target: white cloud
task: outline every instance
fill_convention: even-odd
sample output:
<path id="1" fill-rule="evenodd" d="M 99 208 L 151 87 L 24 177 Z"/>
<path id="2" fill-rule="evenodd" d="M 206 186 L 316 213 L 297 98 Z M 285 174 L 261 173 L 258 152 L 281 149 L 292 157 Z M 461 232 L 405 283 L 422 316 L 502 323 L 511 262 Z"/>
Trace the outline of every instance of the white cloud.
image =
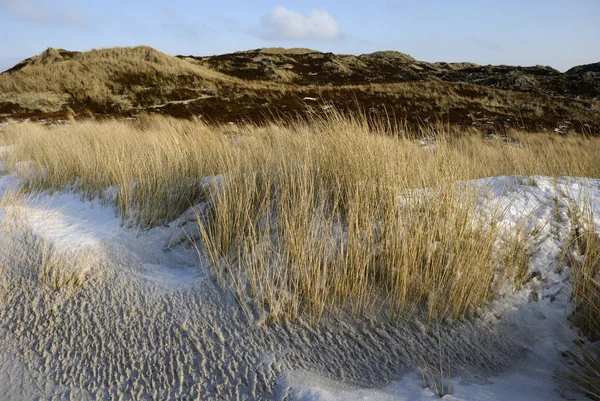
<path id="1" fill-rule="evenodd" d="M 87 21 L 85 17 L 76 6 L 73 0 L 49 2 L 42 0 L 0 0 L 0 9 L 3 9 L 12 15 L 21 19 L 46 24 L 54 24 L 73 23 L 81 25 L 85 25 Z"/>
<path id="2" fill-rule="evenodd" d="M 307 16 L 287 9 L 282 6 L 277 6 L 262 18 L 260 35 L 266 38 L 279 39 L 315 39 L 328 40 L 339 39 L 341 36 L 339 22 L 326 11 L 320 10 L 311 10 Z"/>

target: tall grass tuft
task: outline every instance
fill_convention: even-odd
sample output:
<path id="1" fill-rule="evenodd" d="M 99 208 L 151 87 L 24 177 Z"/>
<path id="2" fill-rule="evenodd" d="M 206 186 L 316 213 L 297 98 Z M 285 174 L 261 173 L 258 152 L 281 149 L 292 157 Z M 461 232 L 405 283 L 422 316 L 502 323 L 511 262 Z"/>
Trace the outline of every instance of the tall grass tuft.
<path id="1" fill-rule="evenodd" d="M 585 337 L 578 342 L 579 354 L 574 356 L 576 367 L 570 374 L 568 382 L 581 390 L 592 399 L 600 401 L 600 346 L 598 342 L 600 338 L 600 238 L 596 230 L 593 209 L 587 204 L 583 209 L 572 212 L 573 217 L 573 224 L 571 236 L 571 242 L 574 246 L 574 252 L 569 254 L 568 262 L 572 269 L 571 279 L 573 287 L 573 298 L 575 307 L 571 317 L 572 322 L 580 329 Z"/>

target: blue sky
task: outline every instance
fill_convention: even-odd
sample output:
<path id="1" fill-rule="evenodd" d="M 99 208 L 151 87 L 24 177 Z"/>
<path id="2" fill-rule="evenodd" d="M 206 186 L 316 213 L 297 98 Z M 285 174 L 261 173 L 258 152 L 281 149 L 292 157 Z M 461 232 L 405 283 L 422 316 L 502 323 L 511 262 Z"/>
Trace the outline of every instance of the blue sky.
<path id="1" fill-rule="evenodd" d="M 381 50 L 398 50 L 424 61 L 471 61 L 483 64 L 548 65 L 564 71 L 572 66 L 600 61 L 600 0 L 389 0 L 301 1 L 267 0 L 245 1 L 221 0 L 121 1 L 45 0 L 0 0 L 0 71 L 49 47 L 77 50 L 117 46 L 149 45 L 170 54 L 210 55 L 268 46 L 307 47 L 323 51 L 358 54 Z"/>

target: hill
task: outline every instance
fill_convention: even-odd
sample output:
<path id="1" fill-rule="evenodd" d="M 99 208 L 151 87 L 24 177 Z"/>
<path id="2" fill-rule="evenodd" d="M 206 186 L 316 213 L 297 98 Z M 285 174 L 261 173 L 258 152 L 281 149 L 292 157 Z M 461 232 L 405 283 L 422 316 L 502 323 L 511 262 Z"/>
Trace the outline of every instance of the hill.
<path id="1" fill-rule="evenodd" d="M 116 48 L 77 52 L 50 48 L 38 55 L 25 60 L 0 75 L 0 118 L 57 118 L 67 113 L 94 115 L 133 115 L 141 112 L 166 114 L 181 117 L 198 117 L 216 122 L 261 121 L 274 116 L 307 116 L 334 107 L 341 110 L 361 108 L 372 116 L 391 115 L 409 123 L 441 121 L 464 126 L 473 126 L 488 131 L 515 127 L 531 130 L 553 130 L 576 125 L 585 131 L 600 125 L 600 74 L 596 65 L 580 66 L 563 73 L 549 67 L 483 66 L 472 63 L 423 62 L 397 51 L 382 51 L 358 56 L 318 52 L 310 49 L 263 48 L 213 56 L 170 56 L 147 46 L 130 48 Z"/>
<path id="2" fill-rule="evenodd" d="M 577 66 L 570 69 L 565 73 L 567 74 L 574 74 L 595 73 L 600 73 L 600 62 L 596 63 L 594 63 L 585 65 Z"/>
<path id="3" fill-rule="evenodd" d="M 209 92 L 214 89 L 216 83 L 231 82 L 231 78 L 205 68 L 165 54 L 149 47 L 142 46 L 133 48 L 116 48 L 77 52 L 50 48 L 38 55 L 25 60 L 0 75 L 0 91 L 4 104 L 0 109 L 10 112 L 10 106 L 6 103 L 13 103 L 16 110 L 37 109 L 44 111 L 56 111 L 67 106 L 79 110 L 86 108 L 94 111 L 111 112 L 122 112 L 130 109 L 135 105 L 149 105 L 156 101 L 166 101 L 179 100 L 203 92 Z"/>

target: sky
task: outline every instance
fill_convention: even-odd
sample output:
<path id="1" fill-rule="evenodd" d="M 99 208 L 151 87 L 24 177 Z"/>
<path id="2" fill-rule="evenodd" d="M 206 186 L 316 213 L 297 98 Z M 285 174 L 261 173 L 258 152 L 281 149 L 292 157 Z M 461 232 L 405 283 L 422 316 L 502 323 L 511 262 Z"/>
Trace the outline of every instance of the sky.
<path id="1" fill-rule="evenodd" d="M 323 51 L 356 55 L 381 50 L 397 50 L 424 61 L 475 62 L 480 64 L 547 65 L 563 71 L 573 66 L 600 61 L 600 0 L 336 0 L 270 1 L 198 0 L 142 1 L 112 0 L 93 1 L 73 0 L 0 0 L 0 72 L 50 47 L 81 51 L 102 47 L 148 45 L 166 53 L 203 56 L 264 47 L 304 47 Z"/>

